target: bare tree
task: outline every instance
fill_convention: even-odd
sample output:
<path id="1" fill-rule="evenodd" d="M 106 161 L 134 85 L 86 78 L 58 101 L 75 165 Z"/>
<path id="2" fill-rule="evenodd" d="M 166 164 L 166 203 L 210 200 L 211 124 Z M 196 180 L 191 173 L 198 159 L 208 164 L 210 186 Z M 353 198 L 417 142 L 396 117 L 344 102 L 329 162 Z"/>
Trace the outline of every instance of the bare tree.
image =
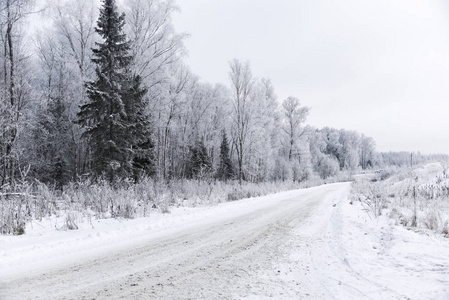
<path id="1" fill-rule="evenodd" d="M 222 135 L 222 131 L 226 128 L 226 124 L 229 119 L 229 99 L 227 91 L 224 87 L 219 85 L 215 86 L 195 80 L 189 86 L 186 92 L 186 99 L 187 103 L 183 112 L 180 116 L 180 148 L 185 150 L 178 154 L 183 157 L 182 163 L 186 163 L 185 157 L 189 154 L 189 150 L 196 141 L 202 141 L 208 151 L 208 155 L 211 161 L 212 166 L 218 165 L 218 158 L 220 150 L 218 146 L 221 142 Z"/>
<path id="2" fill-rule="evenodd" d="M 74 83 L 72 90 L 73 97 L 68 104 L 69 117 L 72 124 L 70 128 L 71 138 L 71 142 L 74 146 L 72 149 L 74 160 L 73 177 L 76 177 L 85 172 L 88 153 L 88 149 L 86 143 L 81 138 L 82 130 L 75 122 L 77 113 L 80 105 L 84 104 L 86 100 L 86 92 L 84 82 L 91 78 L 93 73 L 94 68 L 91 61 L 91 49 L 94 42 L 95 32 L 94 28 L 98 13 L 98 8 L 93 0 L 61 0 L 53 8 L 52 13 L 54 29 L 58 37 L 55 42 L 61 44 L 65 51 L 70 56 L 63 58 L 76 66 L 74 74 L 78 74 L 73 79 Z"/>
<path id="3" fill-rule="evenodd" d="M 128 0 L 126 4 L 126 31 L 131 43 L 131 55 L 133 56 L 132 71 L 142 77 L 143 83 L 148 90 L 149 105 L 148 112 L 152 117 L 156 129 L 152 132 L 155 136 L 157 168 L 161 177 L 166 178 L 173 173 L 177 152 L 178 137 L 180 133 L 178 129 L 180 116 L 186 105 L 186 90 L 195 80 L 185 64 L 181 60 L 185 53 L 183 42 L 185 35 L 176 33 L 172 23 L 172 16 L 178 9 L 173 0 Z"/>
<path id="4" fill-rule="evenodd" d="M 339 131 L 340 133 L 339 141 L 341 146 L 340 149 L 340 169 L 345 168 L 351 171 L 355 170 L 359 165 L 359 159 L 360 139 L 360 134 L 355 131 L 342 130 Z"/>
<path id="5" fill-rule="evenodd" d="M 2 103 L 0 115 L 4 122 L 1 131 L 1 150 L 0 154 L 1 160 L 0 164 L 2 168 L 0 178 L 1 185 L 8 183 L 14 185 L 16 162 L 15 148 L 19 130 L 19 122 L 21 118 L 21 114 L 26 102 L 28 84 L 26 74 L 22 72 L 25 66 L 24 61 L 27 57 L 24 52 L 23 45 L 24 36 L 21 30 L 21 24 L 30 11 L 33 4 L 31 0 L 5 0 L 0 2 L 0 28 L 2 47 L 2 76 L 1 97 Z"/>
<path id="6" fill-rule="evenodd" d="M 248 124 L 248 135 L 245 143 L 246 153 L 246 159 L 244 159 L 244 168 L 246 179 L 253 182 L 258 182 L 267 180 L 270 176 L 275 164 L 275 155 L 277 155 L 280 123 L 277 100 L 270 79 L 263 78 L 259 80 L 254 80 L 252 91 L 250 95 L 251 100 L 248 107 L 250 118 Z"/>
<path id="7" fill-rule="evenodd" d="M 134 65 L 136 74 L 140 75 L 149 89 L 161 83 L 168 78 L 163 74 L 168 66 L 177 62 L 184 56 L 184 52 L 183 40 L 186 34 L 176 34 L 172 22 L 172 16 L 174 12 L 179 11 L 173 0 L 131 0 L 126 1 L 127 9 L 127 34 L 131 41 L 131 53 L 134 58 Z"/>
<path id="8" fill-rule="evenodd" d="M 300 127 L 301 123 L 305 122 L 311 108 L 302 106 L 301 107 L 299 99 L 293 97 L 289 97 L 285 99 L 282 105 L 283 110 L 285 119 L 285 125 L 283 129 L 284 133 L 287 135 L 288 143 L 288 159 L 290 162 L 294 154 L 298 154 L 298 143 L 301 136 L 306 132 Z"/>
<path id="9" fill-rule="evenodd" d="M 376 144 L 373 138 L 362 135 L 361 139 L 360 152 L 360 163 L 363 169 L 366 169 L 370 164 L 372 167 L 372 156 L 373 156 Z"/>
<path id="10" fill-rule="evenodd" d="M 185 92 L 188 85 L 191 84 L 192 80 L 196 80 L 186 65 L 181 64 L 177 65 L 172 65 L 170 69 L 171 74 L 169 83 L 164 85 L 162 90 L 153 103 L 152 112 L 154 116 L 156 128 L 157 128 L 156 137 L 157 148 L 156 151 L 156 159 L 158 164 L 159 174 L 162 178 L 168 178 L 170 174 L 169 170 L 174 168 L 174 160 L 176 145 L 176 137 L 179 132 L 177 129 L 181 113 L 184 111 L 186 104 L 186 97 Z"/>
<path id="11" fill-rule="evenodd" d="M 60 187 L 71 179 L 76 179 L 78 163 L 78 150 L 80 146 L 76 141 L 74 134 L 78 126 L 73 123 L 73 103 L 79 103 L 81 97 L 79 87 L 76 83 L 79 79 L 79 69 L 74 67 L 70 49 L 60 40 L 60 36 L 55 36 L 52 31 L 35 35 L 35 42 L 39 68 L 36 68 L 36 89 L 40 100 L 35 107 L 35 112 L 30 121 L 33 125 L 32 136 L 33 143 L 26 150 L 28 161 L 32 166 L 30 174 L 41 181 L 55 183 Z"/>
<path id="12" fill-rule="evenodd" d="M 245 178 L 243 170 L 244 159 L 247 150 L 246 145 L 250 127 L 251 113 L 251 95 L 254 83 L 249 62 L 244 63 L 236 59 L 230 62 L 230 72 L 231 86 L 233 101 L 232 126 L 232 136 L 237 154 L 238 166 L 238 178 L 240 185 Z"/>
<path id="13" fill-rule="evenodd" d="M 54 9 L 53 18 L 56 31 L 60 36 L 59 41 L 63 43 L 72 57 L 79 71 L 81 87 L 84 82 L 93 70 L 90 59 L 95 30 L 94 30 L 98 12 L 93 0 L 64 0 L 58 2 Z"/>

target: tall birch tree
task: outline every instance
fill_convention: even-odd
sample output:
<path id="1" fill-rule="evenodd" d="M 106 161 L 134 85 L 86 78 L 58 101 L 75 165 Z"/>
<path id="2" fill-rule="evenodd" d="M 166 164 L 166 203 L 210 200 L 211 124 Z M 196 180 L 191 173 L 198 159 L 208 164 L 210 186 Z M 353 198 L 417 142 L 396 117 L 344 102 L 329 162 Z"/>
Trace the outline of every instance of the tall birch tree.
<path id="1" fill-rule="evenodd" d="M 236 150 L 238 166 L 237 175 L 240 185 L 244 179 L 245 181 L 244 166 L 244 160 L 248 151 L 246 143 L 249 135 L 251 117 L 251 95 L 254 85 L 254 81 L 249 62 L 242 62 L 236 59 L 235 59 L 230 62 L 230 75 L 233 105 L 232 118 L 232 130 L 231 128 L 233 142 Z"/>

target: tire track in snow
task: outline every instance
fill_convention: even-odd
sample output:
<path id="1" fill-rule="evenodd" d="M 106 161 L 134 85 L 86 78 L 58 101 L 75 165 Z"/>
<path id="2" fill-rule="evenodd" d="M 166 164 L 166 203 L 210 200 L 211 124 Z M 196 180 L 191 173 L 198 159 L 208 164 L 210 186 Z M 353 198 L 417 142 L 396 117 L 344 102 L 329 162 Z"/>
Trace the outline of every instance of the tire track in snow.
<path id="1" fill-rule="evenodd" d="M 106 253 L 63 269 L 55 269 L 43 274 L 35 274 L 28 277 L 18 278 L 2 284 L 0 291 L 0 299 L 108 299 L 112 298 L 134 299 L 159 299 L 218 298 L 227 299 L 242 298 L 253 295 L 257 297 L 266 297 L 281 295 L 288 297 L 298 295 L 298 287 L 294 284 L 284 286 L 282 281 L 275 279 L 280 270 L 276 268 L 279 261 L 288 259 L 289 253 L 285 246 L 294 238 L 293 231 L 299 226 L 303 226 L 310 216 L 321 212 L 323 205 L 330 206 L 329 195 L 347 187 L 347 184 L 337 184 L 305 190 L 297 196 L 260 209 L 256 207 L 250 213 L 227 220 L 189 228 L 166 237 L 154 239 L 139 246 Z M 271 274 L 267 279 L 259 275 L 264 273 Z M 320 226 L 315 230 L 323 230 Z"/>

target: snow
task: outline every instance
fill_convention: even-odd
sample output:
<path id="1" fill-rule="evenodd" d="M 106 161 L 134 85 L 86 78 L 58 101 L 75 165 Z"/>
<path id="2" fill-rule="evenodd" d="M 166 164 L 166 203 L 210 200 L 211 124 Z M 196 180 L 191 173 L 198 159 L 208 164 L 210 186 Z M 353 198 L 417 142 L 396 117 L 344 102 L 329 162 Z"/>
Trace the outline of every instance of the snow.
<path id="1" fill-rule="evenodd" d="M 327 232 L 328 242 L 339 263 L 333 264 L 327 272 L 336 275 L 327 277 L 334 286 L 335 296 L 340 290 L 342 299 L 350 297 L 357 298 L 361 296 L 372 299 L 449 299 L 449 258 L 447 254 L 449 250 L 449 240 L 440 235 L 430 232 L 426 235 L 408 230 L 403 227 L 393 225 L 394 221 L 383 215 L 378 219 L 373 219 L 364 211 L 360 203 L 355 201 L 352 206 L 348 201 L 344 201 L 337 207 L 337 213 L 333 215 Z M 344 288 L 335 287 L 336 282 Z M 340 265 L 338 269 L 332 267 Z"/>
<path id="2" fill-rule="evenodd" d="M 214 207 L 179 207 L 171 208 L 171 212 L 163 215 L 156 210 L 147 218 L 129 219 L 114 219 L 88 220 L 84 218 L 78 218 L 83 223 L 78 223 L 79 229 L 70 231 L 54 230 L 60 228 L 65 216 L 47 218 L 41 222 L 35 221 L 27 225 L 26 235 L 16 236 L 0 236 L 0 280 L 32 271 L 42 271 L 48 268 L 60 266 L 61 264 L 68 265 L 72 263 L 103 252 L 107 250 L 118 250 L 142 243 L 149 239 L 171 234 L 186 228 L 214 222 L 241 215 L 250 211 L 256 206 L 262 208 L 276 203 L 292 194 L 292 192 L 278 193 L 276 200 L 269 196 L 247 199 L 236 202 L 223 203 Z"/>
<path id="3" fill-rule="evenodd" d="M 116 274 L 109 279 L 103 278 L 111 266 L 105 266 L 98 275 L 85 273 L 87 280 L 99 282 L 107 287 L 116 285 L 106 281 L 129 282 L 131 287 L 142 287 L 142 292 L 152 289 L 154 297 L 175 298 L 290 299 L 294 298 L 327 299 L 449 299 L 449 239 L 430 231 L 418 233 L 396 225 L 386 217 L 372 218 L 357 201 L 350 204 L 348 197 L 350 183 L 340 183 L 226 203 L 211 207 L 185 208 L 173 208 L 170 214 L 152 213 L 149 218 L 130 220 L 95 220 L 78 223 L 81 229 L 73 231 L 59 231 L 54 229 L 57 220 L 50 219 L 30 224 L 24 236 L 0 236 L 0 299 L 20 299 L 8 289 L 21 287 L 20 280 L 29 277 L 31 286 L 40 280 L 43 285 L 37 296 L 59 291 L 57 287 L 43 284 L 43 274 L 63 274 L 59 269 L 69 272 L 74 264 L 114 253 L 127 253 L 129 261 L 116 263 L 123 274 Z M 139 259 L 142 265 L 133 266 L 131 249 L 137 249 L 151 242 L 167 268 L 162 268 L 151 257 L 150 248 L 143 250 Z M 91 295 L 75 289 L 69 298 L 77 299 Z M 144 295 L 127 293 L 121 290 L 108 291 L 114 295 Z M 148 271 L 147 281 L 161 280 L 156 284 L 145 284 L 144 276 Z M 106 292 L 97 293 L 97 299 L 108 299 Z M 181 244 L 192 245 L 181 249 L 171 249 Z M 81 290 L 89 294 L 94 287 L 86 287 Z M 155 270 L 146 269 L 150 263 L 156 264 Z M 157 238 L 168 238 L 161 243 L 158 247 Z M 191 258 L 182 258 L 183 252 Z M 144 263 L 144 257 L 148 257 L 149 262 Z M 140 281 L 129 281 L 138 277 Z"/>

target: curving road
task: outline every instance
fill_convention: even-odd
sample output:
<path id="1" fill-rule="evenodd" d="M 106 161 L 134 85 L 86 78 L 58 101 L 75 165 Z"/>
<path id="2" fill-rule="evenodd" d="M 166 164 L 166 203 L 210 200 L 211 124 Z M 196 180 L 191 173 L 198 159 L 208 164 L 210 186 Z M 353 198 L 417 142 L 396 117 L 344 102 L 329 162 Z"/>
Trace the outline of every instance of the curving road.
<path id="1" fill-rule="evenodd" d="M 318 247 L 313 242 L 322 238 L 330 215 L 344 192 L 348 190 L 349 183 L 327 185 L 295 192 L 295 196 L 290 197 L 261 208 L 256 206 L 248 213 L 217 221 L 210 221 L 207 225 L 191 226 L 169 235 L 144 241 L 140 245 L 103 253 L 67 267 L 53 269 L 43 274 L 35 273 L 7 279 L 0 283 L 0 299 L 217 299 L 233 299 L 250 298 L 257 299 L 267 297 L 300 298 L 308 296 L 315 298 L 326 298 L 327 294 L 313 266 L 314 255 L 310 249 Z"/>

